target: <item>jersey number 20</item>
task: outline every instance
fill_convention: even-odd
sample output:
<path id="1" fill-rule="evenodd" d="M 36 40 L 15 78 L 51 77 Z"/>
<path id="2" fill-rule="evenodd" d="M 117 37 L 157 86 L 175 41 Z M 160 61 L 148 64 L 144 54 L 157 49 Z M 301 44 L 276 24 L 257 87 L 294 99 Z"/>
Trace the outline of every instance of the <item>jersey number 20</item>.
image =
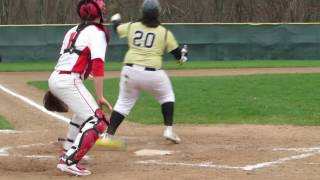
<path id="1" fill-rule="evenodd" d="M 142 46 L 148 48 L 152 48 L 154 45 L 154 43 L 156 35 L 153 33 L 145 33 L 141 31 L 136 31 L 134 37 L 133 41 L 133 45 L 140 47 Z"/>

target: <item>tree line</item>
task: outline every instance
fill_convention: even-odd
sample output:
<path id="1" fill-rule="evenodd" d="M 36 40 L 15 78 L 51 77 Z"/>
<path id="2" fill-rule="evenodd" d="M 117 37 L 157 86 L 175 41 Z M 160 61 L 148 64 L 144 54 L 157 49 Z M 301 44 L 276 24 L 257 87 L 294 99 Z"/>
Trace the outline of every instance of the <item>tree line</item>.
<path id="1" fill-rule="evenodd" d="M 206 22 L 223 23 L 270 22 L 320 22 L 320 0 L 160 0 L 161 6 L 161 21 L 168 23 L 208 23 Z M 0 24 L 73 24 L 79 21 L 76 11 L 76 7 L 78 0 L 0 0 Z M 144 0 L 107 0 L 107 18 L 116 13 L 121 13 L 124 21 L 130 21 L 138 19 L 141 13 L 141 5 Z"/>

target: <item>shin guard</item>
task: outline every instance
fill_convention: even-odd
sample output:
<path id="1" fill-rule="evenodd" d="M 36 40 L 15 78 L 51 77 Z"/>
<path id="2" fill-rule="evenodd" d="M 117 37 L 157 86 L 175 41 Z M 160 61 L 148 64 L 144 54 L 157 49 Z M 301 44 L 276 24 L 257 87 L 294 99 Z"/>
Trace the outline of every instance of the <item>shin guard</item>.
<path id="1" fill-rule="evenodd" d="M 101 133 L 103 133 L 109 124 L 105 117 L 103 112 L 99 109 L 95 111 L 95 117 L 91 117 L 86 121 L 84 123 L 80 129 L 80 131 L 75 140 L 72 146 L 67 152 L 65 155 L 66 163 L 68 165 L 70 165 L 78 163 L 93 146 Z"/>

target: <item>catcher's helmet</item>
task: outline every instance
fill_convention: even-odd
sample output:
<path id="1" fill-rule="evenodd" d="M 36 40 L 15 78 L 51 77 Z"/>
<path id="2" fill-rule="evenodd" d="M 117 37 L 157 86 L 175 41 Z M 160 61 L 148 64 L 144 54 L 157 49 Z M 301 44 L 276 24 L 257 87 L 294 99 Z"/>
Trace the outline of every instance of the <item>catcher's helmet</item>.
<path id="1" fill-rule="evenodd" d="M 159 14 L 161 7 L 160 9 L 160 4 L 158 0 L 144 0 L 142 7 L 142 9 L 143 17 L 150 18 L 158 18 Z"/>
<path id="2" fill-rule="evenodd" d="M 103 22 L 103 18 L 102 13 L 105 9 L 105 6 L 103 0 L 80 0 L 78 4 L 77 9 L 78 14 L 81 19 L 87 21 L 91 21 L 99 17 L 101 18 L 101 22 Z"/>

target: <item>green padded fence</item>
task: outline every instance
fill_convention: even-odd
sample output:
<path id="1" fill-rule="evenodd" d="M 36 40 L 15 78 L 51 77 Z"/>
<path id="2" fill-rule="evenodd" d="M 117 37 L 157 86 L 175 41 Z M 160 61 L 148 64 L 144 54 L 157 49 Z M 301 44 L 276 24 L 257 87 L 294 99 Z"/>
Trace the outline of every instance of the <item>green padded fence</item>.
<path id="1" fill-rule="evenodd" d="M 165 24 L 175 35 L 180 44 L 188 44 L 190 58 L 194 60 L 234 60 L 267 59 L 320 59 L 320 24 Z M 34 26 L 0 26 L 0 55 L 3 62 L 49 60 L 56 61 L 60 50 L 60 45 L 67 30 L 74 25 L 36 25 Z M 111 41 L 107 53 L 107 59 L 112 60 L 121 60 L 127 48 L 125 40 L 121 40 L 117 38 L 110 27 L 111 35 Z M 172 59 L 171 55 L 167 55 L 165 59 Z"/>

